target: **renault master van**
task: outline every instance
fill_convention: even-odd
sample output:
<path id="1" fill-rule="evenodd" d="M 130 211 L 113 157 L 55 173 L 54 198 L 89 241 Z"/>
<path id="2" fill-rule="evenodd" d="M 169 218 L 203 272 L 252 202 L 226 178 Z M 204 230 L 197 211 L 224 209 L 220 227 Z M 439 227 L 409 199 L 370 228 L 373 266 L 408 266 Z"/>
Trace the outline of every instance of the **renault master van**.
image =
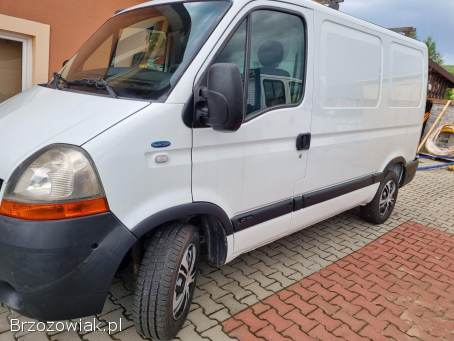
<path id="1" fill-rule="evenodd" d="M 225 0 L 195 1 L 155 0 L 120 12 L 107 21 L 47 84 L 37 86 L 0 104 L 0 301 L 27 316 L 42 320 L 63 320 L 101 312 L 112 280 L 120 265 L 131 259 L 136 268 L 135 323 L 141 336 L 164 340 L 175 336 L 187 316 L 196 282 L 198 265 L 202 258 L 214 266 L 221 266 L 237 256 L 357 206 L 366 221 L 380 225 L 391 216 L 400 188 L 412 180 L 416 170 L 416 151 L 424 113 L 429 56 L 424 44 L 330 9 L 309 0 Z"/>

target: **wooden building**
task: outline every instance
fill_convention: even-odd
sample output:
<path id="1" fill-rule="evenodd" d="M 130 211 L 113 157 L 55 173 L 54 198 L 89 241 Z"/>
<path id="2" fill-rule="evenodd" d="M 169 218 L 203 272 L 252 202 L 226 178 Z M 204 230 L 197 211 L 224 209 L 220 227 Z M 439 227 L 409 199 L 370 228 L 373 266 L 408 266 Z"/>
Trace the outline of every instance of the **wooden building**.
<path id="1" fill-rule="evenodd" d="M 339 10 L 339 3 L 344 2 L 344 0 L 315 0 L 315 1 L 320 3 L 324 5 L 326 5 L 334 9 Z"/>
<path id="2" fill-rule="evenodd" d="M 454 75 L 452 74 L 441 66 L 429 59 L 429 76 L 428 93 L 427 97 L 433 99 L 441 99 L 445 98 L 446 91 L 451 88 L 454 88 Z"/>

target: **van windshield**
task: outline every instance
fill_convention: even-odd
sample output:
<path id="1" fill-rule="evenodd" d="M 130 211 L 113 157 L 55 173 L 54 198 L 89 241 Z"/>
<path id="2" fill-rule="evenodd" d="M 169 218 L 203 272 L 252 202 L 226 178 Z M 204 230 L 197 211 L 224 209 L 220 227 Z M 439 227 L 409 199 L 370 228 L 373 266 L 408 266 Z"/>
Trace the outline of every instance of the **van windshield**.
<path id="1" fill-rule="evenodd" d="M 178 2 L 137 9 L 115 16 L 104 24 L 83 46 L 72 59 L 68 61 L 61 71 L 52 82 L 57 88 L 71 89 L 91 93 L 108 94 L 121 97 L 150 100 L 164 100 L 195 55 L 224 14 L 229 5 L 228 1 L 209 1 Z"/>

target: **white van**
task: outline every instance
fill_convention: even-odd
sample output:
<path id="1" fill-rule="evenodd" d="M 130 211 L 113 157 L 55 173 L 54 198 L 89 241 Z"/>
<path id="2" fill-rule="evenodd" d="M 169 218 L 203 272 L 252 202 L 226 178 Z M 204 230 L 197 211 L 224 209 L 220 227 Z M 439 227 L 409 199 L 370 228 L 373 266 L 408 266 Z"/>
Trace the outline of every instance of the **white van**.
<path id="1" fill-rule="evenodd" d="M 28 316 L 43 320 L 60 320 L 100 313 L 114 275 L 122 263 L 132 261 L 137 271 L 135 319 L 138 331 L 147 338 L 166 339 L 174 337 L 185 320 L 193 294 L 200 257 L 219 267 L 241 254 L 359 205 L 366 221 L 381 224 L 392 214 L 399 188 L 413 179 L 416 169 L 416 150 L 421 131 L 426 94 L 428 55 L 424 44 L 330 9 L 309 0 L 244 0 L 176 1 L 156 0 L 122 11 L 106 22 L 48 84 L 36 87 L 0 104 L 0 200 L 0 301 Z"/>

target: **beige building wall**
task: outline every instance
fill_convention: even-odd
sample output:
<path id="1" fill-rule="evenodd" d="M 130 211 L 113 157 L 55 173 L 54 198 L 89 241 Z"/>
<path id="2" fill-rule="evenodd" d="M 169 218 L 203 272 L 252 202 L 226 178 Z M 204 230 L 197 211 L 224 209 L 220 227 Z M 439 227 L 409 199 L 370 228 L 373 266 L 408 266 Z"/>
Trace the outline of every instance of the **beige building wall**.
<path id="1" fill-rule="evenodd" d="M 52 74 L 60 69 L 63 62 L 71 57 L 84 42 L 89 38 L 91 34 L 119 9 L 129 7 L 145 1 L 141 0 L 4 0 L 0 2 L 0 30 L 12 30 L 33 38 L 33 46 L 36 51 L 36 57 L 34 57 L 34 82 L 40 82 L 47 81 Z"/>
<path id="2" fill-rule="evenodd" d="M 32 80 L 34 84 L 45 82 L 47 82 L 49 73 L 49 71 L 50 25 L 41 23 L 1 14 L 0 15 L 0 35 L 3 33 L 7 35 L 12 33 L 29 40 L 31 45 Z"/>

